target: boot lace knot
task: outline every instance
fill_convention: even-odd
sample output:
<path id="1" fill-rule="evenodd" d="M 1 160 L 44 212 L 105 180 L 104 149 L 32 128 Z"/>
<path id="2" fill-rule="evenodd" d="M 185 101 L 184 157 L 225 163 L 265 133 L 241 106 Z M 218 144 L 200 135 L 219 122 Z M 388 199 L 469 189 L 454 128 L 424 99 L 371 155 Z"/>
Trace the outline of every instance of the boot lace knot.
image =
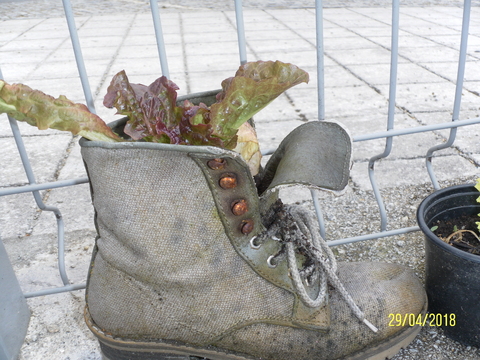
<path id="1" fill-rule="evenodd" d="M 265 215 L 263 220 L 266 230 L 250 240 L 251 248 L 258 249 L 267 239 L 272 239 L 282 244 L 280 251 L 268 258 L 267 262 L 269 267 L 275 268 L 279 262 L 286 260 L 295 290 L 302 302 L 308 307 L 315 308 L 327 303 L 328 284 L 335 288 L 340 294 L 356 317 L 374 332 L 379 330 L 366 319 L 364 314 L 344 287 L 337 275 L 337 263 L 334 255 L 327 243 L 320 235 L 316 221 L 312 213 L 300 206 L 285 205 L 278 199 Z M 317 298 L 312 300 L 305 287 L 317 281 L 319 282 L 319 292 Z M 303 255 L 306 259 L 301 269 L 297 267 L 296 253 Z"/>

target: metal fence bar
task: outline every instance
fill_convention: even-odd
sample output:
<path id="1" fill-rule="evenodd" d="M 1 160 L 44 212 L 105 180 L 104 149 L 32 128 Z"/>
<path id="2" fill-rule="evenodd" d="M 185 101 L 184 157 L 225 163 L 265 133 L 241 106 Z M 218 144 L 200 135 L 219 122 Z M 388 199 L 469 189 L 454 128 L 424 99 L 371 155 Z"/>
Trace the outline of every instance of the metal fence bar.
<path id="1" fill-rule="evenodd" d="M 417 231 L 421 229 L 417 226 L 413 227 L 409 227 L 375 233 L 348 238 L 329 241 L 327 243 L 330 247 L 352 243 L 362 241 L 379 239 L 380 238 L 404 234 Z"/>
<path id="2" fill-rule="evenodd" d="M 19 187 L 12 187 L 0 189 L 0 196 L 10 195 L 28 192 L 47 190 L 57 188 L 71 186 L 90 182 L 87 176 L 82 178 L 73 179 L 69 180 L 57 181 L 40 184 L 34 184 L 26 185 Z"/>
<path id="3" fill-rule="evenodd" d="M 460 112 L 464 76 L 465 68 L 468 37 L 470 18 L 471 4 L 471 0 L 464 0 L 464 4 L 462 24 L 461 42 L 460 49 L 455 95 L 452 120 L 454 122 L 458 121 Z M 456 136 L 457 128 L 453 127 L 450 131 L 449 137 L 446 143 L 435 146 L 429 149 L 426 155 L 426 166 L 433 185 L 436 190 L 441 189 L 433 171 L 432 162 L 434 152 L 450 147 L 454 143 Z"/>
<path id="4" fill-rule="evenodd" d="M 156 39 L 157 46 L 160 62 L 161 67 L 162 75 L 168 78 L 170 78 L 168 63 L 166 54 L 165 45 L 160 15 L 158 5 L 158 0 L 150 0 L 150 4 L 151 12 L 153 20 Z"/>
<path id="5" fill-rule="evenodd" d="M 398 68 L 398 47 L 399 25 L 399 0 L 393 0 L 392 5 L 392 25 L 391 48 L 390 76 L 388 106 L 387 131 L 394 129 L 395 104 L 396 94 L 396 84 Z M 386 209 L 378 186 L 375 177 L 375 162 L 381 159 L 388 157 L 392 150 L 393 138 L 392 136 L 386 138 L 385 148 L 383 153 L 373 157 L 369 160 L 368 171 L 370 180 L 372 187 L 379 209 L 381 220 L 381 231 L 386 231 L 388 221 Z"/>
<path id="6" fill-rule="evenodd" d="M 70 285 L 70 281 L 66 272 L 65 263 L 65 254 L 64 225 L 63 218 L 59 209 L 55 207 L 44 204 L 39 191 L 45 189 L 43 185 L 37 185 L 35 177 L 16 120 L 9 116 L 8 117 L 13 136 L 30 186 L 30 191 L 23 188 L 14 188 L 2 189 L 1 195 L 14 194 L 31 191 L 37 205 L 42 211 L 48 211 L 53 212 L 56 218 L 57 226 L 57 242 L 58 258 L 57 258 L 59 274 L 64 285 L 63 290 L 58 290 L 63 288 L 45 289 L 38 293 L 44 295 L 73 290 Z M 84 61 L 82 53 L 70 0 L 62 0 L 70 36 L 78 70 L 81 81 L 84 94 L 88 109 L 95 114 L 95 108 Z M 86 284 L 79 284 L 78 288 L 84 288 Z M 0 69 L 0 79 L 4 78 Z M 60 186 L 69 186 L 64 184 L 60 184 Z M 79 180 L 73 180 L 75 184 Z"/>
<path id="7" fill-rule="evenodd" d="M 319 230 L 320 234 L 321 237 L 326 240 L 326 230 L 325 223 L 322 210 L 318 200 L 317 191 L 311 188 L 310 192 L 312 199 L 319 226 Z"/>
<path id="8" fill-rule="evenodd" d="M 87 74 L 84 60 L 80 44 L 77 30 L 70 0 L 62 0 L 65 14 L 69 31 L 78 71 L 79 73 L 86 102 L 88 108 L 92 113 L 96 113 L 94 103 L 93 97 L 91 91 Z"/>
<path id="9" fill-rule="evenodd" d="M 325 120 L 325 97 L 324 90 L 325 86 L 324 75 L 324 45 L 323 22 L 323 0 L 316 0 L 315 3 L 316 36 L 316 49 L 317 71 L 317 87 L 318 109 L 318 120 Z"/>
<path id="10" fill-rule="evenodd" d="M 401 136 L 433 131 L 449 129 L 457 127 L 469 126 L 470 125 L 480 124 L 480 117 L 469 119 L 463 120 L 459 120 L 454 123 L 451 122 L 447 123 L 434 124 L 430 125 L 425 125 L 402 129 L 395 129 L 391 130 L 383 131 L 361 135 L 353 136 L 353 142 L 359 142 L 391 137 Z M 270 155 L 276 150 L 271 148 L 262 151 L 262 155 Z"/>
<path id="11" fill-rule="evenodd" d="M 86 284 L 84 282 L 83 284 L 79 284 L 65 285 L 65 286 L 48 289 L 41 290 L 33 292 L 28 293 L 24 293 L 24 298 L 29 298 L 41 296 L 50 295 L 64 292 L 68 292 L 77 290 L 81 290 L 86 288 Z"/>
<path id="12" fill-rule="evenodd" d="M 480 123 L 480 117 L 469 119 L 463 120 L 459 120 L 454 123 L 444 123 L 428 125 L 424 125 L 420 126 L 403 129 L 397 129 L 355 136 L 353 137 L 353 141 L 356 142 L 365 141 L 383 138 L 390 137 L 400 136 L 425 132 L 448 129 L 465 126 L 472 125 Z"/>
<path id="13" fill-rule="evenodd" d="M 323 22 L 323 0 L 315 0 L 316 43 L 317 78 L 317 90 L 318 112 L 318 120 L 321 121 L 325 120 L 325 92 L 324 69 L 324 45 Z M 318 200 L 317 191 L 313 189 L 310 192 L 317 218 L 319 226 L 320 235 L 326 240 L 326 228 L 322 210 Z"/>
<path id="14" fill-rule="evenodd" d="M 59 271 L 63 284 L 66 285 L 70 283 L 65 269 L 64 246 L 64 222 L 60 211 L 58 208 L 44 204 L 39 191 L 32 191 L 36 204 L 41 210 L 53 212 L 56 218 L 57 224 L 58 250 L 58 263 Z M 17 121 L 8 115 L 8 118 L 15 142 L 28 180 L 30 185 L 36 184 L 35 177 L 20 133 Z"/>
<path id="15" fill-rule="evenodd" d="M 236 17 L 237 33 L 240 61 L 241 66 L 247 62 L 246 43 L 245 31 L 243 11 L 242 0 L 235 0 L 235 11 Z"/>

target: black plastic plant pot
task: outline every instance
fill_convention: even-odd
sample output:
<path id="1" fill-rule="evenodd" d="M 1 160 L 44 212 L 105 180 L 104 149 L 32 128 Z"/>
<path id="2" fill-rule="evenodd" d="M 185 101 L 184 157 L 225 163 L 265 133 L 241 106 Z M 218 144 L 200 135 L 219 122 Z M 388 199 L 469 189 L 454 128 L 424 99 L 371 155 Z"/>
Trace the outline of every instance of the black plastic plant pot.
<path id="1" fill-rule="evenodd" d="M 480 194 L 472 185 L 461 185 L 443 189 L 435 192 L 423 200 L 418 209 L 417 216 L 418 223 L 425 236 L 425 245 L 426 257 L 425 261 L 426 275 L 426 288 L 429 304 L 429 314 L 430 326 L 441 326 L 448 337 L 465 344 L 480 347 L 480 255 L 474 255 L 456 248 L 446 243 L 439 238 L 430 230 L 437 222 L 456 218 L 462 215 L 480 214 L 480 203 L 475 202 Z M 459 229 L 462 224 L 458 224 Z"/>

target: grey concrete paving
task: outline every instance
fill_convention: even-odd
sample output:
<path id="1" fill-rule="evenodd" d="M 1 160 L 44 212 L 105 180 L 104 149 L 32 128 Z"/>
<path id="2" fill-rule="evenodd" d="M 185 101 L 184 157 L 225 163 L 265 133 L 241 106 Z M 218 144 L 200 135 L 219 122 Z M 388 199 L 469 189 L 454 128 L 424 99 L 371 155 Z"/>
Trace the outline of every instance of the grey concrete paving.
<path id="1" fill-rule="evenodd" d="M 325 37 L 325 92 L 326 118 L 344 123 L 355 136 L 386 130 L 390 52 L 390 10 L 372 1 L 326 2 L 324 31 Z M 432 2 L 404 3 L 401 9 L 400 32 L 400 52 L 395 124 L 398 129 L 451 121 L 462 12 L 459 1 Z M 314 12 L 310 1 L 246 1 L 245 16 L 248 60 L 279 60 L 296 64 L 310 72 L 311 81 L 288 91 L 256 117 L 259 139 L 263 149 L 275 147 L 289 131 L 306 121 L 317 120 Z M 83 98 L 65 21 L 59 1 L 46 0 L 42 2 L 0 2 L 0 68 L 7 82 L 21 82 L 55 96 L 62 94 L 81 103 Z M 133 82 L 149 83 L 160 75 L 151 19 L 146 1 L 82 1 L 75 2 L 76 21 L 98 114 L 108 122 L 116 118 L 111 111 L 102 107 L 102 99 L 112 75 L 124 68 Z M 219 88 L 221 80 L 234 74 L 239 62 L 234 13 L 230 1 L 160 1 L 171 78 L 181 87 L 180 94 Z M 6 247 L 24 292 L 59 286 L 60 281 L 56 268 L 56 222 L 53 214 L 37 210 L 30 193 L 0 197 L 0 235 Z M 83 323 L 84 291 L 28 299 L 33 315 L 20 359 L 100 359 L 97 344 Z M 431 146 L 444 142 L 449 132 L 438 131 L 396 138 L 392 154 L 375 167 L 389 213 L 389 229 L 415 225 L 415 209 L 423 197 L 432 191 L 424 164 L 424 155 Z M 321 193 L 327 224 L 327 238 L 334 239 L 378 231 L 378 214 L 368 178 L 368 159 L 384 150 L 384 139 L 355 143 L 350 187 L 344 197 L 336 198 Z M 45 191 L 41 194 L 47 204 L 59 207 L 64 217 L 67 243 L 67 269 L 73 283 L 85 282 L 90 253 L 94 243 L 93 211 L 86 185 Z M 38 183 L 86 176 L 76 139 L 54 130 L 40 131 L 19 123 Z M 474 180 L 480 173 L 480 124 L 460 129 L 454 147 L 443 151 L 434 160 L 434 168 L 442 186 Z M 370 242 L 339 247 L 335 250 L 341 260 L 377 260 L 404 263 L 423 277 L 423 252 L 421 234 L 415 233 Z M 426 327 L 412 345 L 400 352 L 394 359 L 480 359 L 480 349 L 464 346 L 446 338 L 440 329 Z M 471 13 L 471 26 L 461 114 L 462 119 L 480 117 L 480 7 L 474 6 Z M 6 117 L 0 117 L 0 187 L 22 186 L 26 181 Z M 289 202 L 303 202 L 305 192 L 285 193 Z"/>

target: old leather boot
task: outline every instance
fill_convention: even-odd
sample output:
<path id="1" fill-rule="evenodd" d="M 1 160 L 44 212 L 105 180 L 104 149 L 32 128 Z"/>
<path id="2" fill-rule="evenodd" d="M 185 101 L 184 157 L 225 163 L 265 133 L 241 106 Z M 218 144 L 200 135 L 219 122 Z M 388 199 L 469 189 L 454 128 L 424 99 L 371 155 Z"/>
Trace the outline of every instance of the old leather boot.
<path id="1" fill-rule="evenodd" d="M 105 359 L 188 359 L 192 356 L 211 359 L 265 359 L 284 360 L 339 359 L 384 359 L 412 341 L 420 327 L 389 327 L 389 314 L 420 314 L 426 310 L 426 298 L 423 288 L 412 272 L 399 265 L 378 263 L 337 263 L 328 247 L 320 237 L 313 216 L 300 207 L 283 205 L 277 198 L 277 188 L 294 183 L 340 191 L 347 184 L 350 161 L 350 137 L 337 123 L 311 122 L 298 128 L 287 137 L 267 165 L 256 186 L 245 163 L 237 153 L 216 148 L 143 143 L 122 143 L 110 144 L 81 140 L 82 153 L 90 179 L 98 235 L 88 278 L 85 315 L 87 324 L 99 340 Z"/>

